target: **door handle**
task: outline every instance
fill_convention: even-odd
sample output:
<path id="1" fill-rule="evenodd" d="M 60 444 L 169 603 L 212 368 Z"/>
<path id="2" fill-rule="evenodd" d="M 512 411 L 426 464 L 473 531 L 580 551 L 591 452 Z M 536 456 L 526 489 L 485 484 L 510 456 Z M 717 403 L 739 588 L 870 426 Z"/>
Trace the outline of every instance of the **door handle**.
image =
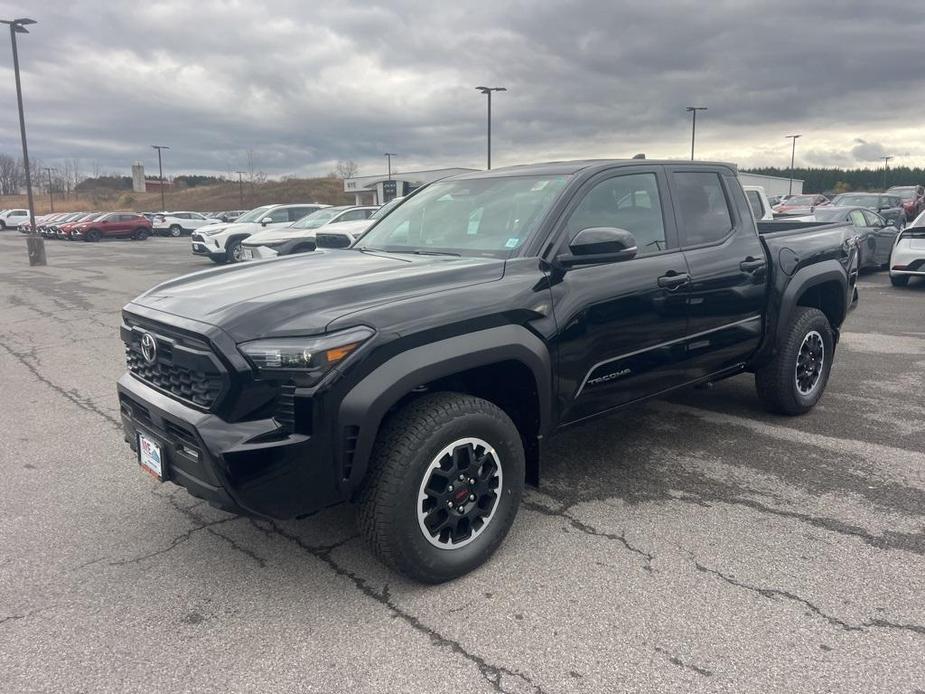
<path id="1" fill-rule="evenodd" d="M 740 263 L 739 268 L 744 272 L 752 273 L 765 268 L 767 262 L 763 259 L 757 259 L 749 257 Z"/>
<path id="2" fill-rule="evenodd" d="M 657 282 L 659 286 L 668 290 L 672 291 L 690 282 L 690 276 L 686 273 L 677 273 L 673 274 L 668 274 L 658 277 Z"/>

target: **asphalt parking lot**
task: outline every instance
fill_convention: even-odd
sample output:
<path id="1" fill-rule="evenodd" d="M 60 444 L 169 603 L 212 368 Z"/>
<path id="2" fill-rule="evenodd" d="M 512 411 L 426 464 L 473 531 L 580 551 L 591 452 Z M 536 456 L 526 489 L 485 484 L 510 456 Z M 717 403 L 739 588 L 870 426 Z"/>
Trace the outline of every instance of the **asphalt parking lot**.
<path id="1" fill-rule="evenodd" d="M 925 679 L 925 281 L 894 290 L 885 272 L 862 277 L 860 307 L 849 317 L 825 398 L 813 412 L 796 420 L 768 415 L 758 405 L 750 376 L 741 376 L 565 432 L 548 443 L 542 489 L 530 491 L 507 542 L 489 564 L 461 579 L 435 588 L 412 584 L 381 568 L 358 539 L 352 507 L 339 507 L 302 521 L 279 523 L 230 516 L 140 472 L 119 428 L 115 381 L 123 370 L 119 307 L 158 281 L 213 265 L 190 254 L 187 238 L 93 244 L 48 242 L 48 267 L 29 268 L 22 235 L 7 232 L 0 236 L 0 691 L 7 692 L 596 692 L 627 691 L 744 692 L 922 692 Z"/>

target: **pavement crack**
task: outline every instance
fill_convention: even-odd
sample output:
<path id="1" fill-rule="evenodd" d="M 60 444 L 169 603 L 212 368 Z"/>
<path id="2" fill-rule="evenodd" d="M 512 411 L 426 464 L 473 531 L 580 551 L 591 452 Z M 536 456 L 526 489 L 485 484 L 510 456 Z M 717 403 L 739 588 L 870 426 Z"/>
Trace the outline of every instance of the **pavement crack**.
<path id="1" fill-rule="evenodd" d="M 32 373 L 35 378 L 52 389 L 56 393 L 81 409 L 99 416 L 111 424 L 117 429 L 122 430 L 121 422 L 112 415 L 101 409 L 88 398 L 79 394 L 76 390 L 67 390 L 47 378 L 38 370 L 33 362 L 36 358 L 28 353 L 17 351 L 0 341 L 0 348 L 4 349 L 8 354 Z"/>
<path id="2" fill-rule="evenodd" d="M 27 611 L 20 614 L 14 614 L 2 617 L 0 617 L 0 625 L 9 622 L 17 621 L 29 618 L 39 613 L 53 609 L 57 607 L 57 605 L 50 605 L 47 606 L 36 608 Z"/>
<path id="3" fill-rule="evenodd" d="M 490 684 L 495 691 L 501 694 L 509 694 L 509 690 L 503 687 L 503 677 L 519 678 L 539 694 L 545 694 L 544 690 L 524 673 L 507 667 L 490 663 L 484 658 L 468 650 L 459 642 L 443 635 L 436 630 L 424 624 L 422 620 L 402 608 L 392 600 L 389 585 L 384 585 L 381 591 L 376 589 L 363 577 L 337 563 L 331 555 L 335 549 L 353 538 L 330 545 L 322 546 L 314 546 L 307 543 L 301 538 L 286 531 L 273 521 L 266 521 L 275 533 L 295 544 L 306 552 L 324 563 L 338 575 L 351 581 L 358 590 L 369 598 L 381 604 L 415 630 L 427 636 L 435 646 L 446 649 L 461 656 L 476 666 L 483 679 Z"/>
<path id="4" fill-rule="evenodd" d="M 884 628 L 906 630 L 925 636 L 925 627 L 918 625 L 897 623 L 882 619 L 872 619 L 855 626 L 837 617 L 828 614 L 808 600 L 786 590 L 756 586 L 739 581 L 732 577 L 719 571 L 702 565 L 692 557 L 693 563 L 699 571 L 713 575 L 732 585 L 758 594 L 767 598 L 774 599 L 780 597 L 804 605 L 812 613 L 822 618 L 832 625 L 846 631 L 863 632 L 871 628 Z"/>
<path id="5" fill-rule="evenodd" d="M 690 670 L 704 677 L 709 677 L 715 674 L 711 670 L 689 663 L 684 662 L 678 657 L 672 654 L 665 649 L 655 646 L 653 650 L 667 657 L 670 663 L 676 666 Z"/>
<path id="6" fill-rule="evenodd" d="M 565 510 L 554 510 L 536 502 L 522 501 L 523 507 L 544 515 L 558 517 L 567 521 L 572 528 L 586 534 L 618 542 L 627 550 L 640 556 L 645 560 L 643 569 L 653 573 L 652 563 L 654 555 L 633 545 L 626 539 L 625 534 L 618 534 L 601 531 L 577 518 Z"/>
<path id="7" fill-rule="evenodd" d="M 137 563 L 158 556 L 168 553 L 191 538 L 194 533 L 211 528 L 213 526 L 236 520 L 236 517 L 231 517 L 203 524 L 192 528 L 171 540 L 167 547 L 148 553 L 126 559 L 118 560 L 109 562 L 109 566 L 122 566 Z"/>
<path id="8" fill-rule="evenodd" d="M 211 527 L 207 527 L 206 529 L 210 534 L 223 540 L 229 544 L 233 549 L 244 555 L 252 560 L 262 568 L 266 568 L 266 560 L 258 555 L 254 552 L 241 545 L 232 538 L 218 532 Z"/>

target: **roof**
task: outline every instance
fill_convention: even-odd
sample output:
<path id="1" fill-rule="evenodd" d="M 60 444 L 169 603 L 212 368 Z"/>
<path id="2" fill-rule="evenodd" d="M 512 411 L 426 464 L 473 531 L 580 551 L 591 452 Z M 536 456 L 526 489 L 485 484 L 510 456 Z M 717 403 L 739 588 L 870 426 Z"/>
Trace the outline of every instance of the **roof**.
<path id="1" fill-rule="evenodd" d="M 498 177 L 518 175 L 570 175 L 586 169 L 601 169 L 619 166 L 672 165 L 683 166 L 721 166 L 736 170 L 736 165 L 722 162 L 679 160 L 633 159 L 591 159 L 585 160 L 560 161 L 520 165 L 499 168 L 488 171 L 478 171 L 459 175 L 452 178 L 459 180 L 490 177 Z"/>

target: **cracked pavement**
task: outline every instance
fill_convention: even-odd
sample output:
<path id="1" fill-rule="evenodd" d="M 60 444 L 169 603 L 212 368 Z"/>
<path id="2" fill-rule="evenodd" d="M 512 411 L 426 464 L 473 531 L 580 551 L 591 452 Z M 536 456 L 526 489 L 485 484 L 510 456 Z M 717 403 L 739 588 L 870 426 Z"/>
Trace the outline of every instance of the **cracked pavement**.
<path id="1" fill-rule="evenodd" d="M 379 566 L 358 538 L 353 508 L 340 506 L 301 521 L 278 522 L 232 516 L 140 473 L 120 431 L 114 381 L 124 371 L 118 311 L 125 302 L 159 281 L 212 265 L 189 254 L 187 239 L 89 244 L 48 242 L 48 267 L 28 268 L 24 237 L 7 231 L 0 238 L 0 692 L 72 692 L 587 692 L 620 691 L 752 692 L 925 691 L 925 282 L 894 290 L 883 272 L 861 277 L 861 305 L 849 318 L 825 398 L 811 414 L 795 419 L 767 415 L 758 405 L 750 377 L 745 375 L 563 432 L 546 443 L 542 488 L 529 491 L 508 540 L 488 564 L 465 578 L 435 588 L 412 584 Z"/>

